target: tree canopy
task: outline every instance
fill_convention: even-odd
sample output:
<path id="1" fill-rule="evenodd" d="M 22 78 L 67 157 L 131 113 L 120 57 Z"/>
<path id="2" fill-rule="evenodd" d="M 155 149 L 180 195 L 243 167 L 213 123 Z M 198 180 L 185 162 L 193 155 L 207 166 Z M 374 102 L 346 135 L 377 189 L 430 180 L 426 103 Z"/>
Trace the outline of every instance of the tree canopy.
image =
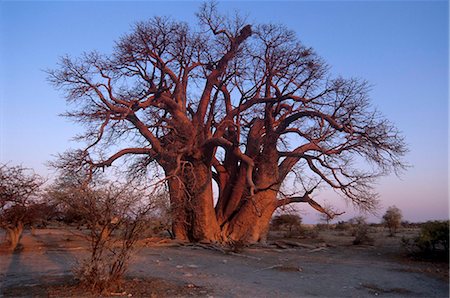
<path id="1" fill-rule="evenodd" d="M 62 57 L 58 68 L 49 72 L 49 79 L 55 86 L 63 89 L 67 99 L 75 108 L 65 115 L 85 125 L 87 130 L 79 139 L 87 142 L 84 148 L 61 156 L 65 167 L 88 169 L 90 173 L 113 164 L 119 159 L 127 159 L 131 175 L 143 174 L 154 164 L 163 169 L 170 192 L 175 233 L 179 238 L 193 240 L 243 238 L 256 241 L 261 239 L 275 208 L 295 202 L 306 202 L 319 211 L 324 211 L 310 196 L 319 184 L 338 191 L 360 208 L 368 210 L 376 206 L 376 197 L 372 185 L 376 177 L 404 168 L 402 157 L 407 150 L 403 139 L 394 125 L 371 106 L 369 99 L 369 85 L 366 81 L 332 76 L 325 61 L 299 40 L 294 32 L 281 25 L 267 24 L 247 24 L 245 18 L 222 16 L 213 2 L 202 5 L 197 15 L 200 25 L 196 27 L 164 17 L 155 17 L 135 25 L 132 31 L 116 41 L 112 55 L 104 55 L 94 51 L 77 58 Z M 291 196 L 283 193 L 281 186 L 291 172 L 304 186 Z M 212 179 L 218 184 L 218 199 L 214 206 L 212 188 Z M 253 221 L 252 216 L 258 219 L 258 231 L 248 227 Z M 208 223 L 209 227 L 197 228 Z"/>

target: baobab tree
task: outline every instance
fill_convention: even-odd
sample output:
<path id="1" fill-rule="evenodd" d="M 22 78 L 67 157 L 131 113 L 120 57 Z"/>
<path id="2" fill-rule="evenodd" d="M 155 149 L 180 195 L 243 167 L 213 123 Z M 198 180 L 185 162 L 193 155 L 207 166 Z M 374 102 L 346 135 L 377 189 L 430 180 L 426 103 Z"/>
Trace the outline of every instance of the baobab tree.
<path id="1" fill-rule="evenodd" d="M 63 89 L 69 102 L 76 108 L 65 115 L 86 125 L 86 133 L 82 137 L 88 143 L 84 149 L 61 156 L 70 165 L 94 171 L 110 166 L 120 160 L 126 160 L 133 174 L 143 173 L 154 163 L 163 171 L 170 195 L 173 231 L 176 238 L 188 241 L 241 241 L 254 242 L 264 239 L 273 212 L 279 207 L 296 202 L 306 202 L 319 211 L 324 211 L 311 197 L 318 184 L 337 190 L 362 210 L 374 208 L 377 199 L 371 186 L 375 177 L 403 168 L 402 157 L 406 150 L 403 140 L 394 126 L 370 106 L 367 82 L 354 79 L 333 78 L 326 63 L 311 49 L 301 43 L 294 32 L 280 25 L 250 25 L 242 18 L 228 18 L 219 14 L 214 3 L 203 4 L 197 15 L 200 23 L 199 29 L 168 18 L 157 17 L 136 24 L 132 32 L 117 40 L 112 54 L 87 53 L 78 58 L 62 57 L 58 68 L 49 71 L 49 79 L 55 86 Z M 290 197 L 282 191 L 282 184 L 292 173 L 301 180 L 303 187 Z M 367 162 L 371 166 L 357 170 L 358 161 Z M 217 202 L 213 197 L 213 180 L 217 185 Z"/>

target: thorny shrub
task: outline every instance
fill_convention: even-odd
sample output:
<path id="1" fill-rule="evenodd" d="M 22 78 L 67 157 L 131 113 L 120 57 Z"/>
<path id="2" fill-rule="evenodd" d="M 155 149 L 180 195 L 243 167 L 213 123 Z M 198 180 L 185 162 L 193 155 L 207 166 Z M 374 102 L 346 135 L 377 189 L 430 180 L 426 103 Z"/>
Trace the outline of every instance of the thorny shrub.
<path id="1" fill-rule="evenodd" d="M 89 232 L 87 236 L 90 243 L 90 256 L 83 260 L 79 260 L 74 269 L 75 276 L 79 281 L 81 286 L 85 287 L 95 293 L 103 293 L 112 289 L 117 290 L 120 286 L 137 242 L 147 227 L 148 216 L 154 207 L 151 195 L 131 184 L 122 184 L 102 181 L 101 183 L 89 185 L 55 185 L 51 191 L 51 196 L 62 204 L 77 210 L 85 222 Z"/>
<path id="2" fill-rule="evenodd" d="M 374 243 L 374 239 L 368 235 L 369 229 L 369 227 L 364 217 L 359 216 L 354 218 L 349 221 L 352 225 L 352 236 L 356 236 L 355 237 L 353 241 L 353 245 L 358 245 L 367 244 L 371 245 Z"/>
<path id="3" fill-rule="evenodd" d="M 300 235 L 302 232 L 302 228 L 301 224 L 302 220 L 300 216 L 296 214 L 280 214 L 275 216 L 274 216 L 271 222 L 271 226 L 272 230 L 279 231 L 284 231 L 285 233 L 285 237 L 291 237 Z"/>
<path id="4" fill-rule="evenodd" d="M 412 239 L 402 237 L 402 245 L 413 255 L 421 258 L 430 259 L 444 259 L 448 260 L 449 256 L 449 225 L 450 221 L 428 221 L 428 222 L 421 224 L 419 235 Z"/>
<path id="5" fill-rule="evenodd" d="M 335 230 L 342 231 L 348 231 L 352 230 L 352 226 L 349 222 L 343 221 L 338 221 L 334 228 Z"/>

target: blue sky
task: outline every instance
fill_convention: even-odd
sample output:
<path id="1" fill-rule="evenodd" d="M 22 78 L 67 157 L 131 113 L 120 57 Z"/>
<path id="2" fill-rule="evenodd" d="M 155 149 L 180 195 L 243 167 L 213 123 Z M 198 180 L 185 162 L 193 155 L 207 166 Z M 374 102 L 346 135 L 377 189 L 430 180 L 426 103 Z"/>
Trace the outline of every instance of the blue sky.
<path id="1" fill-rule="evenodd" d="M 296 31 L 303 43 L 314 48 L 330 65 L 334 74 L 367 79 L 372 85 L 371 97 L 375 106 L 403 131 L 410 148 L 407 160 L 412 167 L 399 178 L 394 175 L 381 179 L 377 185 L 382 201 L 383 208 L 395 204 L 402 210 L 406 219 L 413 221 L 448 218 L 448 43 L 448 1 L 442 1 L 258 1 L 224 1 L 219 6 L 223 12 L 233 13 L 235 9 L 247 15 L 251 23 L 281 23 Z M 58 57 L 66 54 L 77 56 L 84 51 L 96 50 L 106 53 L 110 52 L 115 40 L 128 31 L 133 23 L 157 15 L 165 15 L 191 23 L 196 23 L 195 14 L 201 2 L 178 1 L 68 2 L 62 1 L 42 2 L 2 1 L 0 8 L 0 162 L 20 163 L 44 175 L 51 174 L 45 164 L 54 154 L 80 145 L 69 140 L 82 128 L 57 115 L 67 110 L 63 95 L 47 83 L 44 69 L 55 67 Z M 345 205 L 332 194 L 324 193 L 316 196 L 317 201 L 327 201 L 344 209 Z M 314 221 L 317 215 L 304 206 L 306 221 Z M 349 206 L 346 217 L 354 216 Z"/>

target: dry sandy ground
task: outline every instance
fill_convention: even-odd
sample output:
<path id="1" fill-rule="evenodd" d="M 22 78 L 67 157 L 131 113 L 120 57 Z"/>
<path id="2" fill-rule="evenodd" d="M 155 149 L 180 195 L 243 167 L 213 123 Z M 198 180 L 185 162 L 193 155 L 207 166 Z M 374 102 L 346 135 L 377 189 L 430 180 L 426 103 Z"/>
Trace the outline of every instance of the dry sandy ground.
<path id="1" fill-rule="evenodd" d="M 353 246 L 349 244 L 352 238 L 341 233 L 337 234 L 333 231 L 321 236 L 315 243 L 325 240 L 338 245 L 319 249 L 301 248 L 278 249 L 266 247 L 248 248 L 238 254 L 229 254 L 196 246 L 169 247 L 147 246 L 140 248 L 132 264 L 128 275 L 132 278 L 146 278 L 150 276 L 166 281 L 169 285 L 196 289 L 196 291 L 158 293 L 162 296 L 182 295 L 187 296 L 224 297 L 369 297 L 373 296 L 394 297 L 449 297 L 448 264 L 412 261 L 398 253 L 400 238 L 380 238 L 374 246 Z M 71 275 L 71 268 L 77 259 L 87 254 L 86 242 L 74 232 L 52 229 L 38 230 L 34 237 L 27 232 L 22 240 L 23 250 L 13 254 L 0 253 L 0 296 L 23 296 L 27 297 L 46 296 L 45 292 L 35 291 L 43 285 L 55 283 L 67 282 Z"/>

